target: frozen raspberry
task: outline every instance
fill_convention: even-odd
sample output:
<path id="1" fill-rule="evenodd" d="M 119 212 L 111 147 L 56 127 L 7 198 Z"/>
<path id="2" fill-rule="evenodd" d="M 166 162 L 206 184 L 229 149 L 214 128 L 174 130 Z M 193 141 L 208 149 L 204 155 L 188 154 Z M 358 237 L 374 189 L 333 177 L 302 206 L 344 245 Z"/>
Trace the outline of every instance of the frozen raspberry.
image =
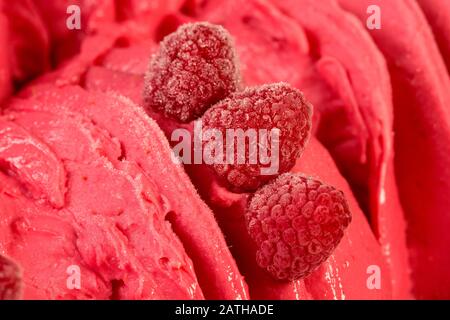
<path id="1" fill-rule="evenodd" d="M 204 22 L 184 24 L 173 33 L 165 37 L 161 43 L 159 51 L 152 57 L 149 69 L 146 75 L 144 97 L 146 106 L 182 122 L 188 122 L 200 116 L 213 104 L 223 99 L 239 88 L 240 76 L 233 40 L 227 31 L 220 26 Z"/>
<path id="2" fill-rule="evenodd" d="M 18 299 L 20 295 L 21 283 L 19 268 L 15 263 L 8 259 L 0 255 L 0 300 L 7 300 Z"/>
<path id="3" fill-rule="evenodd" d="M 302 152 L 310 133 L 312 108 L 300 91 L 283 83 L 278 83 L 249 88 L 234 94 L 210 108 L 203 116 L 204 150 L 214 150 L 210 153 L 215 155 L 223 149 L 223 161 L 211 162 L 213 168 L 230 190 L 237 192 L 253 191 L 278 175 L 291 169 Z M 220 131 L 223 138 L 222 141 L 216 139 L 215 134 L 211 137 L 205 136 L 208 131 Z M 243 133 L 247 133 L 247 139 L 243 139 Z M 223 144 L 217 146 L 217 141 Z"/>
<path id="4" fill-rule="evenodd" d="M 343 192 L 321 182 L 298 174 L 286 173 L 260 189 L 251 198 L 245 215 L 248 231 L 251 237 L 257 244 L 256 261 L 259 266 L 265 269 L 277 279 L 284 280 L 295 280 L 307 276 L 328 258 L 343 237 L 344 231 L 351 221 L 351 214 Z"/>

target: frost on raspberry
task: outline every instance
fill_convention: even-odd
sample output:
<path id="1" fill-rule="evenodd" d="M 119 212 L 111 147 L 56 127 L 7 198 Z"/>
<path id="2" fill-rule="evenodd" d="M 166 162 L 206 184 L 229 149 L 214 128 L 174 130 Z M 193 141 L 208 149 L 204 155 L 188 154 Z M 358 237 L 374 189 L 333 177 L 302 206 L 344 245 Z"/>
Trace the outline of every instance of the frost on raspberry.
<path id="1" fill-rule="evenodd" d="M 204 22 L 183 24 L 177 31 L 165 37 L 160 44 L 159 51 L 152 57 L 145 81 L 144 99 L 146 107 L 182 122 L 188 122 L 200 116 L 213 104 L 225 98 L 238 89 L 240 84 L 240 75 L 233 41 L 230 35 L 223 27 Z"/>
<path id="2" fill-rule="evenodd" d="M 297 174 L 287 173 L 280 176 L 272 182 L 259 189 L 251 198 L 245 215 L 248 232 L 257 245 L 256 260 L 258 265 L 266 270 L 275 278 L 281 280 L 295 280 L 305 277 L 310 274 L 329 257 L 344 235 L 344 231 L 351 221 L 351 214 L 343 192 L 314 179 Z"/>
<path id="3" fill-rule="evenodd" d="M 222 149 L 224 162 L 210 164 L 221 180 L 233 192 L 245 192 L 254 191 L 262 185 L 280 174 L 290 170 L 305 147 L 311 131 L 311 123 L 312 107 L 300 91 L 284 83 L 277 83 L 247 88 L 243 91 L 234 93 L 228 98 L 219 102 L 207 111 L 202 118 L 204 132 L 215 130 L 220 132 L 223 138 L 219 143 L 226 142 L 221 146 L 215 146 L 216 142 L 214 138 L 204 136 L 204 150 L 208 144 L 209 149 L 218 150 Z M 274 172 L 264 173 L 263 169 L 269 167 L 275 168 Z M 273 130 L 278 130 L 277 136 L 272 136 Z M 261 154 L 268 155 L 263 162 Z M 247 135 L 252 129 L 255 135 Z M 227 156 L 234 151 L 231 158 Z"/>

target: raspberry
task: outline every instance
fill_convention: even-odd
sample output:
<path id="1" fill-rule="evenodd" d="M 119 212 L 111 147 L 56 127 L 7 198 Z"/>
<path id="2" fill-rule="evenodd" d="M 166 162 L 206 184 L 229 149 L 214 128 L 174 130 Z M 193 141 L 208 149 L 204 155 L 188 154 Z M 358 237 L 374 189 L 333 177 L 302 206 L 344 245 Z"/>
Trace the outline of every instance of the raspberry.
<path id="1" fill-rule="evenodd" d="M 18 267 L 15 263 L 8 259 L 0 255 L 0 300 L 5 300 L 18 299 L 20 295 L 21 283 L 20 273 Z"/>
<path id="2" fill-rule="evenodd" d="M 230 190 L 237 192 L 253 191 L 265 183 L 280 174 L 289 171 L 293 166 L 303 150 L 309 136 L 311 128 L 311 119 L 312 107 L 305 99 L 300 91 L 284 83 L 278 83 L 249 88 L 241 92 L 235 93 L 228 98 L 216 104 L 205 113 L 202 119 L 204 132 L 209 129 L 219 130 L 224 138 L 223 146 L 217 146 L 215 140 L 204 136 L 204 149 L 207 144 L 210 149 L 217 150 L 223 149 L 224 161 L 220 163 L 213 163 L 212 166 L 217 174 Z M 234 135 L 240 129 L 247 133 L 250 128 L 257 132 L 257 137 L 251 141 L 247 139 L 243 142 L 234 136 L 234 148 L 229 153 L 234 152 L 232 160 L 225 158 L 230 145 L 225 138 L 229 129 L 233 129 Z M 266 160 L 265 164 L 261 159 L 261 151 L 267 152 L 268 157 L 274 162 L 278 160 L 276 171 L 262 174 L 261 169 L 272 165 Z M 279 137 L 267 142 L 273 129 L 279 129 Z M 246 159 L 239 163 L 239 154 Z M 265 136 L 261 134 L 261 129 L 267 129 Z M 274 146 L 272 151 L 272 142 Z"/>
<path id="3" fill-rule="evenodd" d="M 256 260 L 258 265 L 265 269 L 277 279 L 284 280 L 297 280 L 310 274 L 323 262 L 329 257 L 342 238 L 345 229 L 351 221 L 351 214 L 343 192 L 321 182 L 298 174 L 286 173 L 259 189 L 251 198 L 245 215 L 248 232 L 257 245 Z"/>
<path id="4" fill-rule="evenodd" d="M 159 51 L 152 57 L 145 81 L 144 101 L 146 106 L 182 122 L 188 122 L 202 115 L 204 111 L 213 104 L 223 99 L 239 88 L 240 76 L 233 40 L 227 31 L 220 26 L 204 22 L 184 24 L 175 32 L 165 37 L 161 43 Z"/>

